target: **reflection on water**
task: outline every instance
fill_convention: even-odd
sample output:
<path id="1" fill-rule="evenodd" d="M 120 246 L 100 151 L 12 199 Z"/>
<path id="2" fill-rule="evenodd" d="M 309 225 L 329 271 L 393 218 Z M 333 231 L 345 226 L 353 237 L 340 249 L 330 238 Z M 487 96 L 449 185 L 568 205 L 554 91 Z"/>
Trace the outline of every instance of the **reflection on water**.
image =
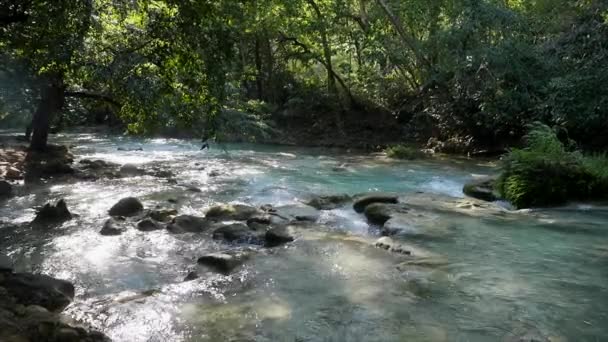
<path id="1" fill-rule="evenodd" d="M 171 235 L 164 231 L 142 232 L 132 229 L 120 236 L 104 237 L 99 234 L 109 207 L 124 196 L 138 196 L 147 207 L 177 208 L 181 213 L 200 215 L 214 202 L 240 202 L 258 205 L 298 203 L 314 194 L 357 193 L 368 191 L 393 191 L 408 196 L 420 191 L 459 197 L 465 180 L 492 173 L 491 167 L 459 161 L 420 161 L 392 162 L 377 158 L 329 150 L 228 144 L 226 150 L 199 151 L 198 141 L 159 139 L 144 140 L 88 134 L 58 136 L 57 141 L 71 145 L 77 158 L 102 159 L 114 163 L 166 168 L 174 172 L 180 184 L 195 185 L 201 192 L 187 191 L 185 187 L 147 176 L 37 187 L 0 207 L 0 247 L 10 255 L 20 270 L 40 271 L 75 282 L 78 297 L 67 313 L 102 330 L 117 341 L 516 341 L 522 338 L 556 341 L 598 341 L 608 339 L 608 210 L 600 206 L 578 205 L 556 210 L 536 210 L 514 214 L 476 217 L 441 211 L 434 212 L 427 224 L 448 234 L 443 239 L 412 239 L 408 242 L 448 260 L 448 264 L 401 263 L 408 258 L 373 247 L 378 232 L 349 207 L 323 212 L 320 219 L 324 227 L 302 230 L 292 245 L 270 250 L 258 249 L 252 259 L 228 277 L 201 270 L 199 279 L 188 282 L 181 281 L 203 254 L 228 248 L 204 235 Z M 34 207 L 64 197 L 77 218 L 51 230 L 39 231 L 18 224 L 32 220 Z"/>

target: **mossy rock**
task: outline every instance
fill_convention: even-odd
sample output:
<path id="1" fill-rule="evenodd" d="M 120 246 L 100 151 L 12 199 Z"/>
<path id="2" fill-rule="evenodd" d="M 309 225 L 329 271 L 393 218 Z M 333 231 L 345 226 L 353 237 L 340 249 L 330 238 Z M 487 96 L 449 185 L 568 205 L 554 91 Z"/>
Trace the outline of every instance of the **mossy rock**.
<path id="1" fill-rule="evenodd" d="M 468 183 L 464 185 L 463 190 L 464 194 L 471 197 L 486 201 L 491 202 L 495 201 L 499 199 L 499 195 L 495 190 L 495 185 L 496 179 L 492 178 L 484 178 L 486 179 L 475 180 Z"/>

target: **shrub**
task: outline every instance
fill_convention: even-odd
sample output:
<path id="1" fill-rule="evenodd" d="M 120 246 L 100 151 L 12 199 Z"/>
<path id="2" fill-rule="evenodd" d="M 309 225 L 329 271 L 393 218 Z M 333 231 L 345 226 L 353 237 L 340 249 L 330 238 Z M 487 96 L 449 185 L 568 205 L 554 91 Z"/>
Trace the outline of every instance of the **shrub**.
<path id="1" fill-rule="evenodd" d="M 532 125 L 530 132 L 526 137 L 527 141 L 527 147 L 523 149 L 512 149 L 503 159 L 503 171 L 497 182 L 497 187 L 500 194 L 518 208 L 523 208 L 562 204 L 570 200 L 580 200 L 597 199 L 608 196 L 608 158 L 603 155 L 588 157 L 577 151 L 569 152 L 560 141 L 554 131 L 547 126 L 537 123 Z"/>
<path id="2" fill-rule="evenodd" d="M 417 148 L 403 145 L 396 145 L 387 148 L 384 152 L 386 153 L 388 157 L 398 159 L 405 159 L 410 160 L 417 159 L 421 158 L 425 156 L 425 154 Z"/>

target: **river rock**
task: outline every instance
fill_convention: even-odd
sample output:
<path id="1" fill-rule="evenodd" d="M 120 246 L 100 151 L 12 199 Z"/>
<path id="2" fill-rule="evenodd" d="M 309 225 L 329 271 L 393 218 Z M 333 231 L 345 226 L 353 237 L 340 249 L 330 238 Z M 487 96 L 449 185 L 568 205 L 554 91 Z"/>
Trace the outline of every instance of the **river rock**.
<path id="1" fill-rule="evenodd" d="M 120 168 L 119 173 L 123 176 L 129 177 L 130 176 L 140 176 L 146 173 L 145 172 L 145 171 L 137 166 L 133 164 L 125 164 Z"/>
<path id="2" fill-rule="evenodd" d="M 190 271 L 186 276 L 183 281 L 186 282 L 194 280 L 199 278 L 199 276 L 198 272 L 194 271 Z"/>
<path id="3" fill-rule="evenodd" d="M 124 216 L 128 217 L 130 216 L 134 216 L 143 210 L 143 206 L 141 202 L 136 198 L 132 197 L 128 197 L 122 199 L 118 202 L 108 211 L 111 216 Z"/>
<path id="4" fill-rule="evenodd" d="M 392 217 L 398 213 L 407 213 L 408 210 L 405 206 L 397 204 L 376 203 L 372 203 L 365 207 L 364 213 L 368 221 L 374 224 L 382 225 Z"/>
<path id="5" fill-rule="evenodd" d="M 153 173 L 153 176 L 159 178 L 171 178 L 175 177 L 175 174 L 172 172 L 168 170 L 158 170 Z"/>
<path id="6" fill-rule="evenodd" d="M 68 281 L 57 279 L 40 274 L 16 273 L 8 275 L 0 285 L 6 289 L 9 295 L 15 298 L 21 304 L 26 305 L 38 305 L 50 311 L 58 312 L 64 309 L 72 300 L 74 296 L 74 286 Z"/>
<path id="7" fill-rule="evenodd" d="M 13 264 L 10 258 L 9 258 L 5 255 L 0 253 L 0 273 L 7 272 L 12 272 L 13 268 Z"/>
<path id="8" fill-rule="evenodd" d="M 353 207 L 355 211 L 362 214 L 367 206 L 373 203 L 390 203 L 394 204 L 398 203 L 398 195 L 389 193 L 367 193 L 369 194 L 364 194 L 357 196 L 354 200 Z"/>
<path id="9" fill-rule="evenodd" d="M 275 227 L 267 231 L 265 235 L 266 247 L 275 247 L 287 243 L 294 241 L 295 237 L 294 230 L 291 226 L 278 226 L 280 227 Z"/>
<path id="10" fill-rule="evenodd" d="M 482 200 L 491 202 L 495 201 L 499 199 L 498 195 L 494 189 L 494 185 L 496 180 L 493 178 L 485 178 L 483 179 L 475 180 L 468 183 L 463 186 L 463 191 L 467 196 Z"/>
<path id="11" fill-rule="evenodd" d="M 247 226 L 251 229 L 257 231 L 265 231 L 270 228 L 270 226 L 272 222 L 270 215 L 260 215 L 249 218 L 247 221 Z"/>
<path id="12" fill-rule="evenodd" d="M 217 240 L 223 240 L 228 242 L 257 244 L 261 241 L 259 233 L 250 229 L 250 228 L 245 225 L 237 223 L 220 227 L 213 232 L 213 238 Z"/>
<path id="13" fill-rule="evenodd" d="M 103 226 L 100 232 L 101 235 L 106 236 L 114 236 L 119 235 L 126 231 L 127 229 L 126 225 L 126 221 L 124 217 L 119 217 L 115 218 L 111 218 L 105 221 Z"/>
<path id="14" fill-rule="evenodd" d="M 203 256 L 198 259 L 198 264 L 206 266 L 211 268 L 222 273 L 227 274 L 231 272 L 236 268 L 241 265 L 251 257 L 250 253 L 245 251 L 225 251 L 227 252 L 214 253 Z"/>
<path id="15" fill-rule="evenodd" d="M 211 207 L 207 212 L 205 217 L 217 221 L 245 221 L 252 217 L 262 214 L 262 212 L 256 208 L 251 206 L 239 204 L 222 204 Z"/>
<path id="16" fill-rule="evenodd" d="M 188 215 L 181 215 L 174 218 L 167 226 L 167 230 L 173 234 L 194 233 L 200 233 L 205 231 L 211 227 L 213 222 L 210 221 L 205 218 Z"/>
<path id="17" fill-rule="evenodd" d="M 174 216 L 178 214 L 178 211 L 175 209 L 157 209 L 150 211 L 149 216 L 149 217 L 156 221 L 161 222 L 170 222 Z"/>
<path id="18" fill-rule="evenodd" d="M 111 164 L 103 160 L 101 160 L 97 159 L 97 160 L 84 159 L 80 161 L 80 163 L 84 169 L 97 170 L 105 169 L 107 168 L 116 166 L 115 164 Z"/>
<path id="19" fill-rule="evenodd" d="M 163 229 L 162 225 L 156 221 L 150 218 L 147 218 L 137 223 L 137 229 L 141 231 L 147 232 L 152 231 Z"/>
<path id="20" fill-rule="evenodd" d="M 335 195 L 319 196 L 315 197 L 306 203 L 306 204 L 319 210 L 330 210 L 338 208 L 343 206 L 352 200 L 351 196 L 345 194 L 341 195 Z"/>
<path id="21" fill-rule="evenodd" d="M 400 255 L 404 260 L 396 267 L 401 270 L 402 270 L 416 266 L 417 267 L 434 267 L 446 265 L 449 262 L 445 258 L 441 256 L 416 246 L 399 241 L 390 237 L 382 237 L 375 242 L 375 247 Z"/>
<path id="22" fill-rule="evenodd" d="M 281 206 L 274 208 L 272 214 L 289 221 L 302 221 L 315 222 L 319 219 L 320 215 L 320 211 L 308 205 L 300 204 L 294 204 L 292 205 L 287 205 Z"/>
<path id="23" fill-rule="evenodd" d="M 9 166 L 9 167 L 6 168 L 5 175 L 6 179 L 13 180 L 18 180 L 23 179 L 23 172 L 20 170 L 14 167 Z"/>
<path id="24" fill-rule="evenodd" d="M 0 181 L 0 199 L 5 198 L 9 198 L 13 196 L 13 191 L 12 186 L 9 182 L 5 181 Z"/>
<path id="25" fill-rule="evenodd" d="M 48 203 L 40 209 L 39 209 L 33 222 L 32 223 L 36 225 L 48 225 L 59 224 L 66 221 L 72 219 L 72 215 L 69 211 L 65 202 L 62 198 L 54 205 Z"/>

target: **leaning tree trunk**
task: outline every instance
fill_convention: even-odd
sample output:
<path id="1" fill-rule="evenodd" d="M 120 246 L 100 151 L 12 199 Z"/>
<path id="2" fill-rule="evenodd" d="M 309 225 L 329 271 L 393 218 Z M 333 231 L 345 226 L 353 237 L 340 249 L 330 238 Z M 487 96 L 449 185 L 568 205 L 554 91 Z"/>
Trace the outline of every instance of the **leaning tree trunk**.
<path id="1" fill-rule="evenodd" d="M 62 109 L 64 103 L 65 91 L 65 87 L 61 76 L 52 76 L 49 80 L 42 92 L 42 96 L 32 119 L 32 136 L 30 145 L 30 149 L 40 151 L 46 150 L 47 146 L 48 136 L 50 128 L 50 123 L 54 115 Z"/>

